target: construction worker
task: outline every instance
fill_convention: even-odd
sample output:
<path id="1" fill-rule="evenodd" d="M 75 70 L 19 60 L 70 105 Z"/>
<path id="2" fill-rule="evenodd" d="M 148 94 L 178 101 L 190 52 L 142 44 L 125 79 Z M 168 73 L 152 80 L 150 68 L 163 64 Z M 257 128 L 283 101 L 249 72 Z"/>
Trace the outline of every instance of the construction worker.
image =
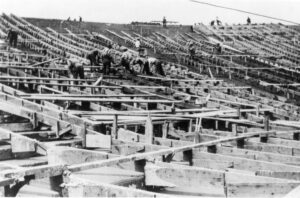
<path id="1" fill-rule="evenodd" d="M 135 42 L 135 46 L 137 51 L 139 52 L 139 56 L 142 52 L 141 43 L 140 38 L 137 38 Z"/>
<path id="2" fill-rule="evenodd" d="M 112 63 L 115 64 L 112 54 L 112 45 L 110 44 L 109 43 L 108 48 L 105 48 L 102 53 L 102 57 L 103 69 L 103 73 L 106 75 L 108 75 L 110 71 L 110 68 Z"/>
<path id="3" fill-rule="evenodd" d="M 47 61 L 48 59 L 48 52 L 46 48 L 42 50 L 42 53 L 43 57 L 41 57 L 40 61 L 43 62 Z M 45 67 L 46 65 L 46 67 L 50 65 L 49 61 L 48 63 L 45 63 L 40 65 L 41 67 Z"/>
<path id="4" fill-rule="evenodd" d="M 94 50 L 88 54 L 87 54 L 86 58 L 90 61 L 90 65 L 93 66 L 99 66 L 99 51 L 96 49 Z"/>
<path id="5" fill-rule="evenodd" d="M 18 37 L 18 33 L 17 31 L 12 29 L 11 27 L 8 32 L 7 39 L 9 41 L 9 45 L 15 47 L 17 46 Z"/>
<path id="6" fill-rule="evenodd" d="M 142 56 L 140 56 L 136 58 L 131 61 L 131 65 L 133 66 L 133 70 L 137 72 L 138 73 L 149 75 L 152 75 L 152 73 L 151 73 L 148 60 L 144 57 Z"/>
<path id="7" fill-rule="evenodd" d="M 220 18 L 216 17 L 216 22 L 219 27 L 220 25 L 221 27 L 222 23 L 219 19 Z"/>
<path id="8" fill-rule="evenodd" d="M 13 46 L 16 47 L 17 47 L 18 37 L 18 33 L 19 35 L 18 31 L 14 30 L 16 31 L 13 31 Z"/>
<path id="9" fill-rule="evenodd" d="M 68 67 L 69 71 L 70 77 L 76 79 L 79 77 L 80 79 L 84 79 L 84 70 L 83 65 L 81 61 L 74 57 L 69 57 L 67 60 Z M 75 84 L 78 84 L 76 81 Z"/>
<path id="10" fill-rule="evenodd" d="M 188 45 L 188 50 L 191 58 L 193 59 L 195 56 L 196 49 L 194 44 L 191 40 Z"/>
<path id="11" fill-rule="evenodd" d="M 249 16 L 247 19 L 247 25 L 250 25 L 251 24 L 251 20 Z"/>
<path id="12" fill-rule="evenodd" d="M 167 26 L 167 21 L 165 15 L 163 18 L 162 24 L 163 22 L 163 28 L 166 28 Z"/>
<path id="13" fill-rule="evenodd" d="M 120 65 L 124 67 L 125 67 L 126 71 L 129 71 L 130 73 L 134 73 L 133 72 L 130 67 L 130 62 L 132 58 L 132 56 L 130 52 L 129 52 L 127 48 L 123 48 L 123 53 L 122 53 Z"/>
<path id="14" fill-rule="evenodd" d="M 12 31 L 11 27 L 8 31 L 7 38 L 6 39 L 9 43 L 10 46 L 12 46 Z"/>
<path id="15" fill-rule="evenodd" d="M 147 59 L 149 60 L 148 61 L 151 72 L 154 73 L 158 74 L 162 76 L 165 76 L 165 73 L 162 67 L 162 62 L 159 60 L 155 58 L 151 57 Z"/>

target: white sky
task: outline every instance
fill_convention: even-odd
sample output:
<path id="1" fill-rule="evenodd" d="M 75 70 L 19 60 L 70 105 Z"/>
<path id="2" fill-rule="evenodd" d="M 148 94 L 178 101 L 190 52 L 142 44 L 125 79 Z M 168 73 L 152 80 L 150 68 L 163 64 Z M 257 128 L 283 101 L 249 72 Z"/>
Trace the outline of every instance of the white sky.
<path id="1" fill-rule="evenodd" d="M 264 18 L 208 6 L 194 3 L 187 0 L 0 0 L 0 12 L 8 14 L 12 13 L 24 17 L 33 17 L 59 19 L 67 19 L 69 16 L 78 20 L 78 16 L 82 16 L 84 21 L 90 21 L 114 23 L 129 23 L 132 21 L 143 21 L 148 22 L 154 20 L 162 20 L 163 16 L 166 16 L 167 20 L 177 21 L 183 24 L 192 24 L 196 22 L 203 22 L 207 24 L 218 16 L 223 23 L 226 22 L 230 24 L 235 23 L 245 23 L 246 19 L 249 15 L 253 23 L 270 22 L 272 20 Z M 300 0 L 199 0 L 211 3 L 266 15 L 293 21 L 300 23 Z"/>

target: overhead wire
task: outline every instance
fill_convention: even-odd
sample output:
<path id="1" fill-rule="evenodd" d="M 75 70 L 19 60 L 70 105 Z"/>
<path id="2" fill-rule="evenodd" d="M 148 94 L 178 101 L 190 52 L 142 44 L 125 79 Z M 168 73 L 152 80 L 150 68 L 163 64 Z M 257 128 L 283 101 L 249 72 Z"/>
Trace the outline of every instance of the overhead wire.
<path id="1" fill-rule="evenodd" d="M 269 16 L 261 14 L 248 11 L 246 11 L 234 8 L 227 7 L 218 5 L 205 2 L 194 0 L 189 0 L 192 2 L 205 5 L 211 6 L 224 9 L 230 10 L 238 12 L 245 13 L 252 15 L 258 16 L 271 19 L 279 21 L 286 22 L 297 25 L 300 25 L 300 23 L 295 22 L 293 21 L 280 18 Z"/>

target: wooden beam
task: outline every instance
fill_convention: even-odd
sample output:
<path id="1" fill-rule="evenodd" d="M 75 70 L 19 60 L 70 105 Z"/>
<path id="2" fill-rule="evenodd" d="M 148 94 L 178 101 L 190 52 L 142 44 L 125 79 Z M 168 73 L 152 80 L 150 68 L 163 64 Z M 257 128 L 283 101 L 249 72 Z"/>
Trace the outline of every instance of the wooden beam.
<path id="1" fill-rule="evenodd" d="M 224 138 L 217 140 L 202 143 L 191 145 L 184 146 L 156 151 L 145 153 L 141 153 L 127 156 L 123 156 L 118 158 L 111 159 L 103 161 L 93 162 L 77 165 L 73 165 L 69 167 L 70 172 L 71 171 L 79 171 L 92 168 L 96 168 L 105 166 L 109 166 L 120 162 L 128 162 L 134 160 L 139 160 L 146 159 L 149 157 L 161 156 L 176 153 L 190 150 L 196 148 L 207 147 L 209 146 L 227 142 L 234 141 L 241 139 L 251 138 L 260 135 L 271 134 L 275 134 L 280 132 L 273 131 L 269 131 L 267 132 L 260 132 L 243 134 L 242 136 L 232 137 L 228 138 Z M 288 133 L 288 131 L 287 131 L 283 133 Z"/>
<path id="2" fill-rule="evenodd" d="M 169 187 L 173 187 L 175 192 L 182 192 L 179 194 L 188 194 L 189 190 L 195 193 L 213 197 L 216 196 L 225 196 L 224 186 L 225 180 L 225 173 L 221 171 L 207 169 L 196 167 L 186 166 L 170 163 L 154 162 L 156 163 L 147 162 L 145 169 L 145 184 L 148 186 L 155 186 L 159 187 L 164 186 Z"/>
<path id="3" fill-rule="evenodd" d="M 24 136 L 16 133 L 14 133 L 6 129 L 0 128 L 0 133 L 3 134 L 8 135 L 8 137 L 10 137 L 12 141 L 12 152 L 26 152 L 31 151 L 29 152 L 34 152 L 38 153 L 42 155 L 46 155 L 47 150 L 47 146 L 44 144 L 38 141 Z"/>
<path id="4" fill-rule="evenodd" d="M 112 155 L 104 152 L 94 151 L 93 151 L 75 148 L 63 146 L 56 146 L 54 147 L 49 147 L 47 154 L 48 159 L 48 163 L 49 165 L 58 164 L 63 164 L 67 165 L 78 164 L 92 161 L 109 159 L 108 158 Z"/>
<path id="5" fill-rule="evenodd" d="M 31 131 L 33 130 L 33 126 L 32 123 L 28 122 L 26 123 L 0 123 L 0 128 L 2 128 L 15 132 L 27 131 Z"/>
<path id="6" fill-rule="evenodd" d="M 38 77 L 27 77 L 11 76 L 1 76 L 0 74 L 0 79 L 5 79 L 20 80 L 24 80 L 23 82 L 28 82 L 25 80 L 31 81 L 71 81 L 88 82 L 95 82 L 95 80 L 89 79 L 78 79 L 62 77 L 63 78 L 54 78 Z"/>
<path id="7" fill-rule="evenodd" d="M 182 82 L 223 82 L 223 80 L 213 80 L 211 79 L 207 80 L 203 80 L 187 79 L 178 79 L 164 78 L 149 76 L 138 75 L 138 77 L 146 78 L 151 79 L 153 79 L 165 81 L 174 81 L 179 82 L 177 81 Z"/>
<path id="8" fill-rule="evenodd" d="M 37 80 L 33 80 L 33 82 L 29 80 L 16 80 L 18 79 L 10 80 L 4 80 L 0 79 L 0 82 L 3 83 L 20 83 L 36 85 L 42 85 L 53 86 L 70 87 L 74 87 L 91 88 L 103 88 L 116 89 L 120 89 L 123 87 L 117 86 L 107 86 L 103 85 L 99 86 L 89 85 L 85 85 L 67 84 L 46 82 L 40 82 Z M 46 81 L 51 81 L 51 79 L 50 79 Z"/>
<path id="9" fill-rule="evenodd" d="M 194 156 L 193 162 L 194 166 L 200 166 L 205 168 L 209 168 L 212 163 L 218 164 L 220 162 L 230 164 L 230 166 L 228 167 L 221 167 L 221 171 L 222 170 L 229 168 L 234 168 L 236 169 L 250 171 L 255 172 L 261 170 L 266 170 L 275 171 L 279 170 L 284 171 L 300 171 L 300 167 L 299 166 L 287 165 L 280 163 L 269 162 L 257 160 L 249 159 L 238 157 L 228 156 L 219 154 L 215 154 L 204 152 L 193 152 Z M 210 164 L 209 164 L 205 162 L 210 162 Z"/>
<path id="10" fill-rule="evenodd" d="M 123 187 L 105 183 L 93 181 L 85 179 L 82 179 L 77 176 L 70 176 L 69 179 L 69 183 L 64 184 L 64 188 L 67 190 L 67 194 L 65 194 L 65 196 L 74 197 L 74 196 L 87 197 L 103 196 L 114 197 L 154 197 L 152 198 L 161 197 L 169 197 L 169 196 L 157 193 L 148 192 L 148 191 L 141 190 L 130 188 Z"/>
<path id="11" fill-rule="evenodd" d="M 164 103 L 168 104 L 177 103 L 181 103 L 183 102 L 178 100 L 176 101 L 164 100 L 146 99 L 128 99 L 124 98 L 120 99 L 114 98 L 98 98 L 74 97 L 51 97 L 37 96 L 39 95 L 32 97 L 22 97 L 23 99 L 30 100 L 43 100 L 62 101 L 77 101 L 96 102 L 124 102 L 129 103 L 133 102 L 140 103 Z M 119 96 L 114 96 L 117 97 Z"/>

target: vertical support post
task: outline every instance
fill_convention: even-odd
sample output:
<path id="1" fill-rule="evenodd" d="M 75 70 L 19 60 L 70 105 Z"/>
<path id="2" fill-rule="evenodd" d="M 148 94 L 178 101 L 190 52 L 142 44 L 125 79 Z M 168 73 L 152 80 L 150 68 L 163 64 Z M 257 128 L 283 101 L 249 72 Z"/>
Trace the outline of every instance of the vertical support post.
<path id="1" fill-rule="evenodd" d="M 232 124 L 232 132 L 234 136 L 237 136 L 237 124 Z"/>
<path id="2" fill-rule="evenodd" d="M 260 105 L 257 105 L 256 110 L 256 116 L 259 116 L 260 109 Z"/>
<path id="3" fill-rule="evenodd" d="M 241 117 L 241 108 L 242 107 L 238 106 L 237 113 L 238 118 L 241 119 L 242 115 Z"/>
<path id="4" fill-rule="evenodd" d="M 84 122 L 82 128 L 82 147 L 85 148 L 86 148 L 86 136 L 87 132 L 86 127 L 86 122 Z"/>
<path id="5" fill-rule="evenodd" d="M 166 120 L 162 126 L 162 138 L 165 139 L 167 138 L 169 127 L 169 122 L 166 122 Z"/>
<path id="6" fill-rule="evenodd" d="M 56 132 L 56 137 L 59 137 L 60 125 L 59 121 L 56 121 L 56 130 L 55 128 Z"/>
<path id="7" fill-rule="evenodd" d="M 265 115 L 264 124 L 264 128 L 267 132 L 268 131 L 270 130 L 269 119 L 269 115 L 267 114 Z"/>
<path id="8" fill-rule="evenodd" d="M 218 130 L 218 120 L 215 120 L 215 129 Z"/>
<path id="9" fill-rule="evenodd" d="M 150 114 L 148 114 L 148 115 L 145 126 L 145 134 L 146 140 L 144 141 L 148 144 L 153 144 L 153 137 L 154 139 L 153 130 L 153 125 L 152 120 Z"/>
<path id="10" fill-rule="evenodd" d="M 118 116 L 116 113 L 114 116 L 113 125 L 112 134 L 112 138 L 113 138 L 117 139 L 118 137 L 116 136 L 118 136 L 117 132 L 118 134 L 117 130 L 118 132 Z"/>
<path id="11" fill-rule="evenodd" d="M 193 124 L 193 119 L 190 119 L 189 124 L 189 128 L 188 132 L 192 132 Z"/>

